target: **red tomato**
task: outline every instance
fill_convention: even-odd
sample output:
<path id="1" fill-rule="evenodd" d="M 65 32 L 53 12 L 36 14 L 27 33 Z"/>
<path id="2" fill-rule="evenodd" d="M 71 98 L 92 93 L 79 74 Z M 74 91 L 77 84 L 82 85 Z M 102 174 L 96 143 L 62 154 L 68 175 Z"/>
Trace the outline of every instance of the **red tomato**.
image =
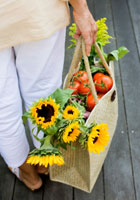
<path id="1" fill-rule="evenodd" d="M 103 93 L 98 93 L 98 98 L 99 100 L 105 95 Z"/>
<path id="2" fill-rule="evenodd" d="M 87 95 L 87 94 L 90 90 L 89 82 L 88 81 L 84 81 L 86 82 L 81 83 L 78 90 L 79 93 L 84 96 Z"/>
<path id="3" fill-rule="evenodd" d="M 87 98 L 87 107 L 88 111 L 92 111 L 93 107 L 94 109 L 95 103 L 94 99 L 92 95 L 92 94 L 89 94 Z"/>
<path id="4" fill-rule="evenodd" d="M 93 80 L 95 83 L 95 87 L 98 92 L 102 93 L 106 93 L 111 89 L 113 85 L 113 81 L 111 77 L 103 74 L 102 76 L 97 76 L 96 80 L 94 76 Z"/>
<path id="5" fill-rule="evenodd" d="M 98 78 L 104 75 L 103 73 L 99 72 L 95 74 L 93 78 L 93 81 L 97 80 Z"/>
<path id="6" fill-rule="evenodd" d="M 77 76 L 73 79 L 76 81 L 81 82 L 79 83 L 84 82 L 88 80 L 88 77 L 87 72 L 83 71 L 80 71 L 74 74 L 74 76 Z M 76 77 L 77 77 L 77 78 L 76 79 Z"/>
<path id="7" fill-rule="evenodd" d="M 76 81 L 74 81 L 72 85 L 72 82 L 69 87 L 69 88 L 74 90 L 72 94 L 77 94 L 78 92 L 78 88 L 79 90 L 80 83 Z"/>
<path id="8" fill-rule="evenodd" d="M 91 93 L 90 93 L 87 98 L 87 107 L 88 111 L 92 111 L 92 110 L 95 106 L 95 102 L 93 97 Z M 99 100 L 105 95 L 100 93 L 99 93 L 98 96 L 98 100 Z"/>

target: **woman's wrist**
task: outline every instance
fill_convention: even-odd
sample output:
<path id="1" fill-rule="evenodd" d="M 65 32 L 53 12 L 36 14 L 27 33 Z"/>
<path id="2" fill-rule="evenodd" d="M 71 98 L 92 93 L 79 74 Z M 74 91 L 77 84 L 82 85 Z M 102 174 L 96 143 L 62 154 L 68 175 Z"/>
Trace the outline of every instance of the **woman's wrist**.
<path id="1" fill-rule="evenodd" d="M 79 15 L 82 14 L 86 13 L 88 10 L 88 6 L 86 0 L 71 0 L 69 1 L 73 8 L 73 12 L 79 14 Z"/>
<path id="2" fill-rule="evenodd" d="M 84 18 L 88 18 L 90 16 L 90 12 L 88 8 L 86 9 L 82 12 L 80 12 L 74 9 L 73 12 L 73 16 L 76 18 L 80 18 L 78 17 L 82 18 L 80 17 Z"/>
<path id="3" fill-rule="evenodd" d="M 75 39 L 78 39 L 80 35 L 82 35 L 85 41 L 86 47 L 86 51 L 87 57 L 90 53 L 91 47 L 94 42 L 95 44 L 96 39 L 97 27 L 96 23 L 88 8 L 86 1 L 87 0 L 70 0 L 70 2 L 73 8 L 73 12 L 74 20 L 77 26 L 77 29 L 75 35 L 74 34 Z"/>

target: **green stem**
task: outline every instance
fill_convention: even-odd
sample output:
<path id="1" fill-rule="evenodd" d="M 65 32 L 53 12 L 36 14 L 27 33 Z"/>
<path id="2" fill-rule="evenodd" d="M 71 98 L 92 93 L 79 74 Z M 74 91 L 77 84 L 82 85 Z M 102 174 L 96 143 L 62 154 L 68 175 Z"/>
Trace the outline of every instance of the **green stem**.
<path id="1" fill-rule="evenodd" d="M 48 148 L 52 149 L 53 147 L 51 143 L 51 140 L 53 136 L 51 135 L 49 135 L 45 137 L 45 139 L 44 143 L 41 147 L 41 149 L 45 149 Z"/>

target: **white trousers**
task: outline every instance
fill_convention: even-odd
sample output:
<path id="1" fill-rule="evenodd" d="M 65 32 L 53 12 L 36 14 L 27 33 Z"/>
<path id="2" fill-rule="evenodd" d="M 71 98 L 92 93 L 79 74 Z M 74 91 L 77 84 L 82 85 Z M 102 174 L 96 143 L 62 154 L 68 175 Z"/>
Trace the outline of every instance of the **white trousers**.
<path id="1" fill-rule="evenodd" d="M 26 136 L 24 127 L 22 121 L 22 104 L 21 95 L 23 99 L 26 109 L 33 104 L 31 103 L 42 97 L 46 97 L 56 90 L 57 88 L 61 86 L 62 80 L 62 73 L 64 60 L 65 42 L 65 28 L 53 34 L 50 38 L 44 40 L 26 43 L 9 48 L 0 51 L 0 153 L 4 159 L 8 166 L 14 167 L 18 167 L 22 165 L 25 161 L 28 155 L 29 151 L 29 145 Z M 34 144 L 37 148 L 40 145 L 34 140 Z M 30 131 L 31 133 L 32 126 L 29 122 Z"/>

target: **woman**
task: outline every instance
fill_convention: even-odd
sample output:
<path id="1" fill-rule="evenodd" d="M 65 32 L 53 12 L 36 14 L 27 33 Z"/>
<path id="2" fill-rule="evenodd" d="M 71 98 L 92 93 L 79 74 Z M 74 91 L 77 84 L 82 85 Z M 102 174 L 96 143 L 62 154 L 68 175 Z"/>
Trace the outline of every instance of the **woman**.
<path id="1" fill-rule="evenodd" d="M 27 187 L 33 190 L 41 187 L 42 181 L 38 173 L 47 171 L 39 167 L 36 168 L 25 163 L 29 152 L 29 147 L 21 117 L 22 113 L 21 97 L 23 98 L 26 109 L 37 99 L 48 96 L 59 87 L 61 86 L 61 81 L 64 59 L 65 33 L 65 27 L 70 23 L 70 19 L 68 7 L 66 0 L 15 0 L 2 0 L 0 4 L 0 17 L 1 21 L 0 26 L 0 114 L 0 152 L 5 161 L 10 168 L 15 170 L 19 169 L 19 177 Z M 82 34 L 85 40 L 86 46 L 86 52 L 89 56 L 91 46 L 96 40 L 97 26 L 87 6 L 86 0 L 69 0 L 69 3 L 72 5 L 74 18 L 77 25 L 77 31 L 75 35 L 76 40 Z M 37 148 L 39 144 L 34 141 L 34 144 Z M 30 131 L 33 126 L 29 123 Z"/>

